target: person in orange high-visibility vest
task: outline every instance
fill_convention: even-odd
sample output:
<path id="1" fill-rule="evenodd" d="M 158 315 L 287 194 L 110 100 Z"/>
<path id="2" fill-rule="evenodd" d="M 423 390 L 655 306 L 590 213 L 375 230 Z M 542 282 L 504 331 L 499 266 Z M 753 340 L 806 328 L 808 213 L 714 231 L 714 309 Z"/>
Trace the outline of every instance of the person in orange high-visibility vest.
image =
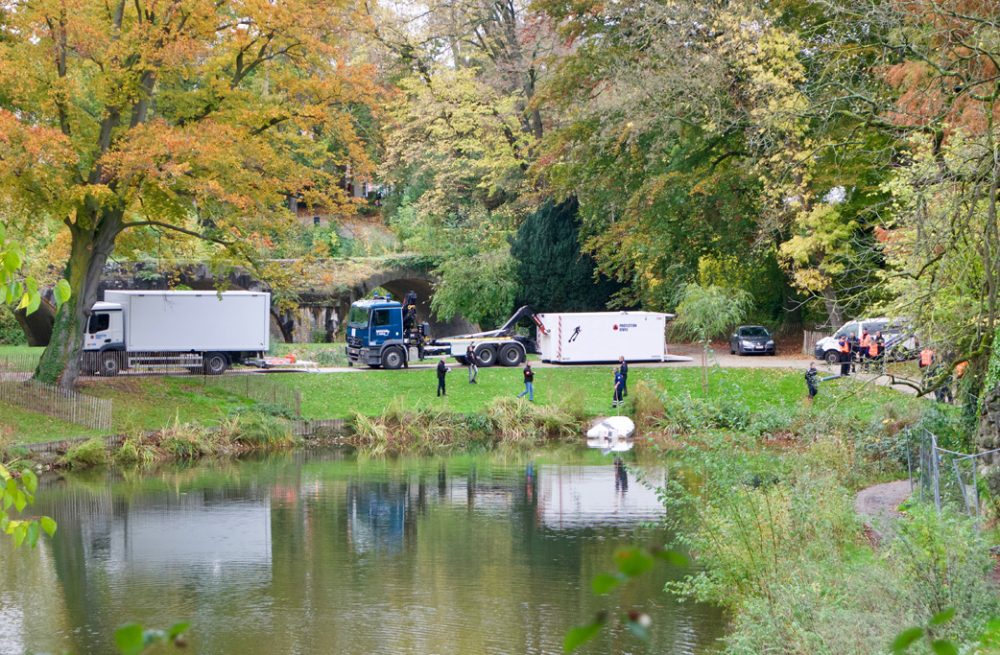
<path id="1" fill-rule="evenodd" d="M 920 351 L 919 358 L 919 367 L 923 369 L 933 365 L 935 357 L 935 352 L 929 347 Z"/>
<path id="2" fill-rule="evenodd" d="M 838 344 L 839 346 L 841 370 L 841 376 L 850 376 L 851 360 L 851 346 L 846 335 L 842 335 L 839 340 Z"/>
<path id="3" fill-rule="evenodd" d="M 960 379 L 964 377 L 969 364 L 968 361 L 962 361 L 955 365 L 954 371 L 954 375 L 956 379 Z"/>
<path id="4" fill-rule="evenodd" d="M 863 330 L 862 335 L 859 341 L 859 349 L 857 355 L 859 365 L 860 363 L 865 369 L 867 366 L 868 352 L 871 344 L 872 338 L 867 330 Z"/>
<path id="5" fill-rule="evenodd" d="M 876 362 L 882 354 L 884 346 L 884 340 L 880 332 L 877 332 L 874 338 L 872 338 L 868 349 L 868 355 L 870 364 Z"/>

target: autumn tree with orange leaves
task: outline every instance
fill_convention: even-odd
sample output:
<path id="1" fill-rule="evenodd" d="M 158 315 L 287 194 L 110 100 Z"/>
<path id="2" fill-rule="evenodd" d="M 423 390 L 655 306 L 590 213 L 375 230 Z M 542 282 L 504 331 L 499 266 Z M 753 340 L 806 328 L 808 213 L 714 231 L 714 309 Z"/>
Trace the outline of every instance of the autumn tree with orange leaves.
<path id="1" fill-rule="evenodd" d="M 353 6 L 339 0 L 112 0 L 3 0 L 0 30 L 0 207 L 5 214 L 60 220 L 71 237 L 66 273 L 73 295 L 57 312 L 52 339 L 41 360 L 35 377 L 69 386 L 76 380 L 83 329 L 106 261 L 121 236 L 132 231 L 161 231 L 206 240 L 229 252 L 249 257 L 257 231 L 289 219 L 288 198 L 349 212 L 352 203 L 337 184 L 348 165 L 355 176 L 372 169 L 357 122 L 377 105 L 377 90 L 368 67 L 352 60 Z"/>
<path id="2" fill-rule="evenodd" d="M 909 317 L 925 342 L 944 355 L 946 365 L 931 386 L 942 381 L 956 364 L 967 361 L 972 365 L 963 381 L 974 413 L 982 387 L 990 349 L 1000 322 L 1000 129 L 1000 16 L 995 2 L 980 0 L 911 0 L 888 2 L 823 0 L 833 21 L 844 26 L 843 52 L 864 62 L 863 84 L 845 84 L 846 95 L 840 111 L 858 122 L 875 126 L 890 139 L 891 154 L 880 161 L 873 157 L 870 164 L 890 167 L 892 172 L 882 185 L 887 201 L 878 208 L 878 247 L 885 260 L 883 283 L 889 297 L 884 308 L 890 314 Z"/>

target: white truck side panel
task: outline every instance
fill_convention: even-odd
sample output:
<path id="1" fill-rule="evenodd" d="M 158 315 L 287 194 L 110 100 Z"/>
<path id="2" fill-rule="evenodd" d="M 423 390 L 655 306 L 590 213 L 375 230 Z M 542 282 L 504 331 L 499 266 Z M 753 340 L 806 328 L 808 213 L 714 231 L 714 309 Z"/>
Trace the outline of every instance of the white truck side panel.
<path id="1" fill-rule="evenodd" d="M 539 334 L 538 342 L 542 360 L 556 363 L 616 362 L 621 355 L 628 361 L 663 361 L 666 354 L 665 329 L 668 315 L 649 312 L 607 312 L 603 313 L 578 313 L 538 314 L 539 318 L 549 332 Z"/>
<path id="2" fill-rule="evenodd" d="M 126 349 L 131 352 L 144 351 L 174 352 L 243 351 L 266 351 L 269 346 L 270 314 L 270 297 L 269 293 L 233 292 L 164 291 L 106 291 L 104 300 L 121 304 L 124 311 Z"/>

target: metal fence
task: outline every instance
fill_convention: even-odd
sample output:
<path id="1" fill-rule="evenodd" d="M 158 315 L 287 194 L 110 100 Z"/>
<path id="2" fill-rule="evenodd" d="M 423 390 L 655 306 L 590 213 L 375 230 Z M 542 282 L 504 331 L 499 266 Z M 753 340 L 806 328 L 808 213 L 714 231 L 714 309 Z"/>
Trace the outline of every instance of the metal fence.
<path id="1" fill-rule="evenodd" d="M 89 396 L 32 380 L 0 377 L 0 401 L 62 420 L 84 426 L 95 430 L 108 431 L 112 426 L 112 400 Z"/>
<path id="2" fill-rule="evenodd" d="M 939 446 L 937 436 L 926 429 L 918 429 L 910 432 L 907 459 L 911 487 L 921 501 L 933 502 L 939 513 L 946 506 L 961 510 L 978 521 L 982 518 L 982 500 L 980 492 L 979 467 L 987 458 L 1000 456 L 1000 448 L 972 454 L 953 451 Z"/>

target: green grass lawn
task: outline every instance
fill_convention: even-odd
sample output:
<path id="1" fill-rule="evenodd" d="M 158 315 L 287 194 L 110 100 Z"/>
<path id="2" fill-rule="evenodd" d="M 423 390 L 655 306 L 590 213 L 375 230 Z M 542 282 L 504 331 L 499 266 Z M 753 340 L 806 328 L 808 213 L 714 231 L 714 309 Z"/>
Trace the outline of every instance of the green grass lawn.
<path id="1" fill-rule="evenodd" d="M 302 416 L 308 419 L 347 418 L 355 412 L 376 416 L 393 403 L 405 409 L 437 405 L 463 414 L 480 410 L 498 396 L 514 396 L 523 390 L 521 369 L 496 368 L 480 369 L 478 385 L 467 383 L 467 369 L 454 366 L 448 376 L 448 397 L 436 398 L 436 373 L 432 368 L 393 371 L 373 370 L 326 374 L 304 373 L 277 373 L 253 377 L 255 383 L 300 391 Z M 88 379 L 79 387 L 82 393 L 114 400 L 112 433 L 157 429 L 175 422 L 212 422 L 254 402 L 220 387 L 221 381 L 200 376 L 133 377 L 125 376 L 113 379 Z M 715 369 L 711 371 L 709 395 L 737 398 L 755 412 L 802 403 L 806 393 L 802 372 L 767 369 Z M 610 414 L 612 374 L 610 366 L 537 367 L 535 379 L 536 402 L 580 407 L 593 416 Z M 0 416 L 0 433 L 19 443 L 53 440 L 90 434 L 85 428 L 16 408 L 4 408 Z M 861 387 L 851 380 L 837 381 L 823 385 L 816 405 L 837 411 L 838 404 L 846 400 L 853 411 L 868 414 L 888 399 L 919 402 L 882 387 Z M 628 378 L 630 390 L 646 379 L 662 386 L 669 395 L 700 397 L 702 393 L 699 368 L 633 367 Z"/>
<path id="2" fill-rule="evenodd" d="M 457 412 L 471 412 L 484 408 L 495 396 L 514 396 L 523 390 L 521 369 L 496 368 L 480 369 L 478 385 L 469 385 L 465 368 L 455 367 L 447 376 L 448 397 L 436 398 L 436 372 L 432 369 L 385 371 L 368 371 L 338 374 L 285 374 L 273 376 L 276 383 L 296 388 L 302 393 L 302 415 L 309 419 L 346 417 L 355 412 L 371 415 L 380 414 L 392 402 L 407 408 L 428 405 L 442 405 Z M 769 369 L 716 369 L 711 372 L 709 396 L 723 394 L 738 398 L 752 409 L 764 411 L 769 407 L 802 403 L 806 391 L 802 373 Z M 541 403 L 581 403 L 590 415 L 605 415 L 611 410 L 612 370 L 609 366 L 571 366 L 555 368 L 537 368 L 535 376 L 535 401 Z M 633 367 L 629 374 L 628 387 L 633 389 L 644 379 L 661 385 L 669 394 L 701 396 L 700 370 L 696 368 L 651 368 Z M 878 386 L 865 391 L 855 402 L 874 407 L 888 398 L 899 398 L 899 393 Z M 824 386 L 817 404 L 831 403 L 854 386 L 851 381 L 838 381 Z"/>
<path id="3" fill-rule="evenodd" d="M 37 443 L 76 437 L 95 436 L 98 432 L 79 425 L 56 419 L 43 414 L 29 411 L 16 406 L 5 403 L 0 403 L 0 443 L 8 439 L 14 443 Z"/>

